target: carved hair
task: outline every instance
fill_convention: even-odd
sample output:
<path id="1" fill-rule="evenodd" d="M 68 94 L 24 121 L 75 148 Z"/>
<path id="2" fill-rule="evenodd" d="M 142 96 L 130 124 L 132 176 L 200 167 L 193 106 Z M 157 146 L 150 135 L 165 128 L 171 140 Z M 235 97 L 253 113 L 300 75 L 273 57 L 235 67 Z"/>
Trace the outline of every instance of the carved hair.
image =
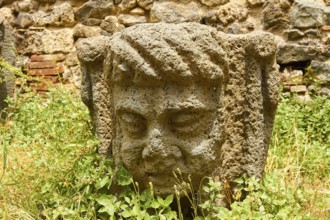
<path id="1" fill-rule="evenodd" d="M 223 46 L 218 38 L 218 33 L 212 28 L 193 23 L 185 24 L 151 25 L 145 24 L 136 26 L 115 34 L 111 40 L 111 46 L 108 51 L 108 57 L 113 58 L 105 60 L 112 60 L 111 69 L 107 72 L 111 74 L 110 81 L 117 83 L 131 81 L 136 84 L 145 84 L 154 85 L 150 81 L 156 83 L 162 81 L 168 81 L 183 84 L 198 80 L 206 80 L 213 84 L 218 84 L 226 78 L 227 72 L 226 53 Z"/>

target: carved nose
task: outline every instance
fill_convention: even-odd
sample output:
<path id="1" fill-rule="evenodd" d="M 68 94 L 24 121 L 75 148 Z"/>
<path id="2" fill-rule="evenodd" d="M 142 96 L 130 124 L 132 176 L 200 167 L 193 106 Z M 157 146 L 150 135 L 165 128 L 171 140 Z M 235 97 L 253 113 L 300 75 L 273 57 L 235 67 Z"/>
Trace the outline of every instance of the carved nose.
<path id="1" fill-rule="evenodd" d="M 161 129 L 155 128 L 150 131 L 149 137 L 147 143 L 142 152 L 142 158 L 145 159 L 149 159 L 155 157 L 166 157 L 166 154 L 164 150 L 163 136 L 160 130 Z"/>

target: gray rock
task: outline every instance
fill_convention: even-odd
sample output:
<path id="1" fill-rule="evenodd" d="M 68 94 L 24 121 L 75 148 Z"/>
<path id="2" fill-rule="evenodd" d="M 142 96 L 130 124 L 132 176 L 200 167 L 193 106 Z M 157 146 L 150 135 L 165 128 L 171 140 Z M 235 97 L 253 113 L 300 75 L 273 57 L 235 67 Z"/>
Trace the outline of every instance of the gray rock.
<path id="1" fill-rule="evenodd" d="M 313 1 L 307 0 L 296 0 L 292 7 L 291 7 L 289 15 L 291 23 L 294 27 L 299 28 L 312 28 L 319 27 L 326 24 L 327 22 L 327 16 L 325 11 L 325 7 Z"/>
<path id="2" fill-rule="evenodd" d="M 119 25 L 118 18 L 115 16 L 107 16 L 102 22 L 100 26 L 101 28 L 109 33 L 114 34 L 112 33 L 116 32 Z"/>
<path id="3" fill-rule="evenodd" d="M 51 25 L 49 26 L 54 26 L 71 27 L 75 25 L 74 11 L 69 2 L 65 2 L 61 4 L 53 7 L 55 8 L 53 10 L 48 16 L 44 18 L 46 20 L 46 24 Z"/>
<path id="4" fill-rule="evenodd" d="M 149 181 L 153 182 L 156 194 L 173 193 L 174 178 L 171 173 L 179 167 L 184 179 L 191 175 L 193 187 L 198 189 L 201 181 L 205 176 L 215 175 L 230 182 L 244 173 L 261 178 L 266 159 L 278 97 L 279 76 L 275 59 L 276 46 L 272 34 L 258 33 L 246 35 L 227 35 L 205 25 L 194 23 L 168 24 L 167 23 L 135 25 L 115 34 L 110 38 L 94 38 L 80 41 L 78 45 L 78 55 L 82 69 L 82 99 L 90 110 L 96 133 L 100 141 L 100 153 L 113 156 L 117 166 L 122 163 L 131 172 L 141 188 L 149 188 Z"/>
<path id="5" fill-rule="evenodd" d="M 86 38 L 100 35 L 101 31 L 101 28 L 99 27 L 86 26 L 81 24 L 78 24 L 74 27 L 73 32 L 73 36 L 76 38 Z"/>
<path id="6" fill-rule="evenodd" d="M 119 22 L 126 26 L 131 26 L 137 24 L 146 23 L 147 21 L 145 16 L 134 15 L 126 14 L 122 14 L 118 16 L 118 18 Z"/>
<path id="7" fill-rule="evenodd" d="M 262 14 L 263 12 L 263 23 L 264 29 L 267 29 L 284 27 L 289 23 L 288 16 L 288 11 L 290 7 L 290 3 L 286 0 L 282 1 L 266 1 L 264 4 Z"/>
<path id="8" fill-rule="evenodd" d="M 18 28 L 26 28 L 33 25 L 34 23 L 34 19 L 33 15 L 25 13 L 21 13 L 17 16 L 15 23 Z"/>
<path id="9" fill-rule="evenodd" d="M 98 26 L 102 23 L 102 19 L 92 18 L 86 18 L 88 19 L 83 19 L 81 22 L 81 24 L 88 26 Z"/>
<path id="10" fill-rule="evenodd" d="M 13 29 L 6 20 L 2 20 L 4 21 L 0 21 L 0 56 L 10 65 L 15 65 L 15 61 L 16 57 L 14 45 L 15 45 L 14 31 Z M 0 115 L 3 120 L 6 116 L 7 115 L 3 111 L 7 106 L 7 102 L 5 101 L 8 97 L 12 97 L 14 93 L 15 87 L 14 73 L 10 72 L 10 70 L 3 68 L 0 65 Z"/>
<path id="11" fill-rule="evenodd" d="M 305 61 L 312 60 L 317 57 L 321 55 L 321 51 L 320 48 L 313 46 L 302 45 L 294 44 L 285 44 L 283 45 L 279 45 L 279 46 L 277 54 L 277 62 L 281 64 L 288 64 L 286 63 Z"/>
<path id="12" fill-rule="evenodd" d="M 330 61 L 326 62 L 321 62 L 313 60 L 311 63 L 311 66 L 314 72 L 315 72 L 315 76 L 318 81 L 319 79 L 319 83 L 322 84 L 329 84 L 330 86 Z"/>
<path id="13" fill-rule="evenodd" d="M 77 18 L 80 20 L 84 20 L 88 18 L 95 18 L 102 19 L 107 16 L 110 15 L 113 10 L 114 6 L 112 1 L 102 0 L 90 0 L 84 4 L 80 7 L 79 7 L 75 13 L 76 18 Z"/>
<path id="14" fill-rule="evenodd" d="M 192 22 L 199 22 L 201 19 L 201 15 L 199 11 L 199 8 L 197 4 L 193 2 L 187 4 L 172 2 L 154 2 L 150 12 L 150 22 L 162 22 L 171 23 Z"/>

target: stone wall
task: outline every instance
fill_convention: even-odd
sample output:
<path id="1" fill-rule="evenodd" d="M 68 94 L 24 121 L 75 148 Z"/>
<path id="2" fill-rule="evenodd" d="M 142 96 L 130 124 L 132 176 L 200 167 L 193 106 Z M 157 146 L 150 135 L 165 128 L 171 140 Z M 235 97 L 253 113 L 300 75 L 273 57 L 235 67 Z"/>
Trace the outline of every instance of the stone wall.
<path id="1" fill-rule="evenodd" d="M 110 35 L 134 24 L 162 22 L 174 23 L 187 22 L 196 22 L 216 27 L 218 30 L 233 34 L 242 34 L 262 30 L 275 34 L 278 46 L 277 62 L 283 75 L 284 86 L 285 90 L 305 95 L 311 92 L 316 92 L 330 96 L 330 0 L 184 0 L 180 1 L 129 0 L 72 0 L 68 1 L 60 0 L 0 0 L 0 14 L 6 18 L 16 30 L 17 51 L 20 56 L 20 64 L 28 67 L 27 73 L 31 75 L 44 75 L 47 80 L 56 81 L 61 79 L 79 86 L 80 82 L 80 72 L 75 47 L 76 42 L 83 38 L 101 35 Z M 44 62 L 37 68 L 32 68 L 34 62 Z M 36 54 L 43 61 L 35 61 Z M 51 62 L 51 67 L 47 66 L 45 62 Z"/>

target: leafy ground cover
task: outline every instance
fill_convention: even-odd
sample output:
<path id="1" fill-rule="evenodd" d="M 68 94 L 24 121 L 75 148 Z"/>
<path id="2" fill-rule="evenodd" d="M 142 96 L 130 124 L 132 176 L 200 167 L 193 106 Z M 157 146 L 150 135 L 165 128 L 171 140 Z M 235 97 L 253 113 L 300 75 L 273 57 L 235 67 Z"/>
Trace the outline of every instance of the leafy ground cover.
<path id="1" fill-rule="evenodd" d="M 330 101 L 322 97 L 315 97 L 312 101 L 302 102 L 295 99 L 282 97 L 277 114 L 264 177 L 261 182 L 243 177 L 237 180 L 238 187 L 232 196 L 235 200 L 229 209 L 218 205 L 227 198 L 226 185 L 210 178 L 206 179 L 207 183 L 202 190 L 206 196 L 196 198 L 190 194 L 190 183 L 180 179 L 180 172 L 176 172 L 177 178 L 176 193 L 163 198 L 154 196 L 151 183 L 149 190 L 141 191 L 128 172 L 122 167 L 116 174 L 112 168 L 112 160 L 100 158 L 96 153 L 97 139 L 93 136 L 91 123 L 86 107 L 81 103 L 79 95 L 59 87 L 42 96 L 31 93 L 22 94 L 10 101 L 12 112 L 4 123 L 0 125 L 0 218 L 5 219 L 326 219 L 330 218 Z M 124 187 L 122 193 L 115 195 L 109 194 L 114 180 Z M 192 208 L 188 214 L 180 204 L 180 195 L 185 195 Z M 248 193 L 244 201 L 241 189 Z"/>

